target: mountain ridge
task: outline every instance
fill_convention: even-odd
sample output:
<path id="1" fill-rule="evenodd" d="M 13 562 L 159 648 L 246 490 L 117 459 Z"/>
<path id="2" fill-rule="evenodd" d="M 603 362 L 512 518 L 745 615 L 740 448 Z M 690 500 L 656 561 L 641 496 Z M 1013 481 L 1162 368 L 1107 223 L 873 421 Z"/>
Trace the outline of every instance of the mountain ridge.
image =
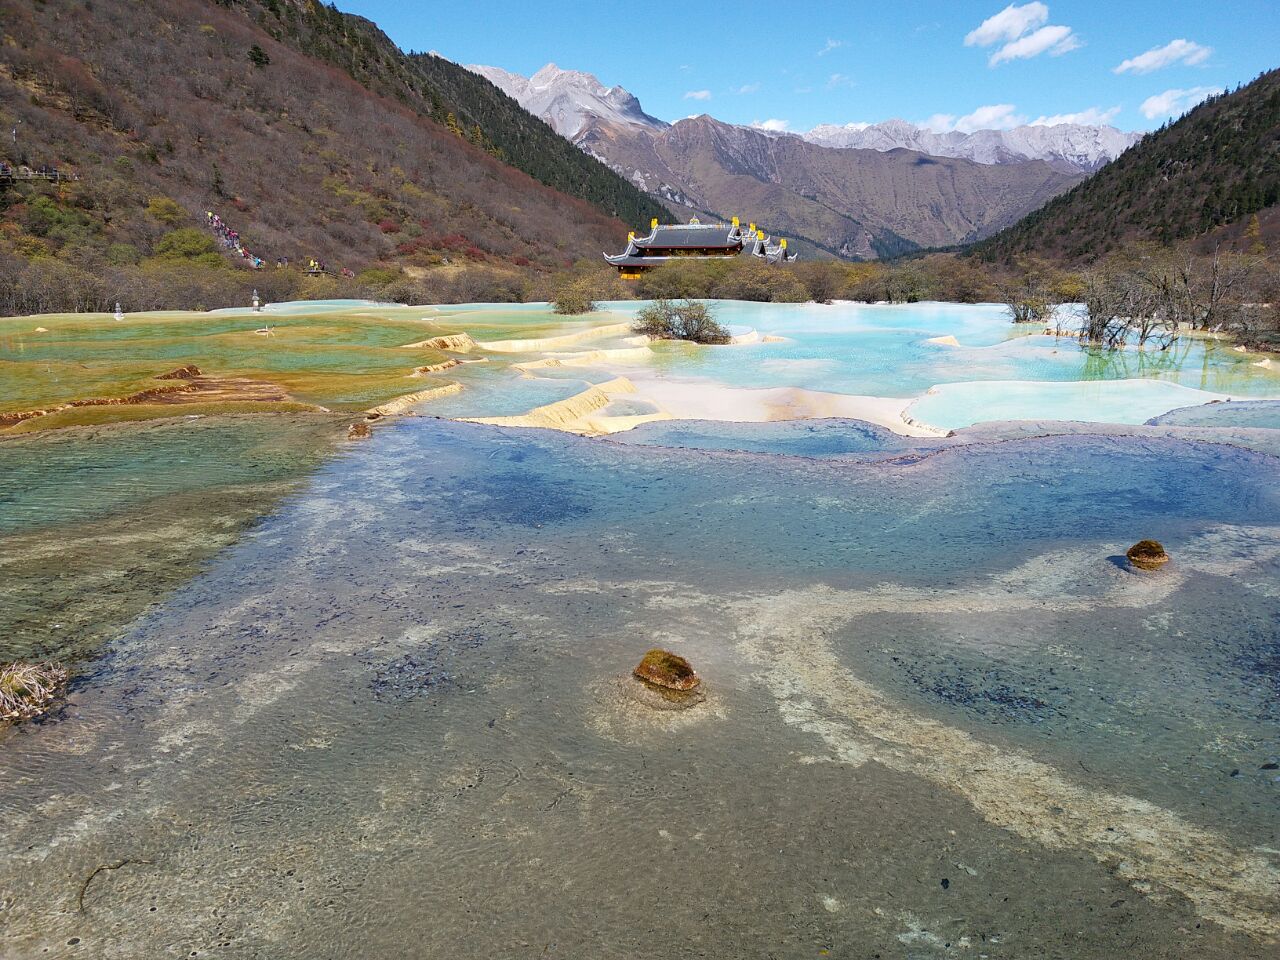
<path id="1" fill-rule="evenodd" d="M 1123 132 L 1109 125 L 1055 124 L 1051 125 L 1029 124 L 1005 130 L 983 129 L 970 132 L 952 131 L 941 133 L 898 119 L 873 124 L 821 125 L 799 135 L 810 142 L 832 147 L 888 150 L 902 147 L 933 156 L 955 157 L 990 164 L 1028 160 L 1042 160 L 1066 172 L 1090 173 L 1114 159 L 1142 138 L 1141 134 Z"/>
<path id="2" fill-rule="evenodd" d="M 929 155 L 963 159 L 989 164 L 1043 160 L 1066 173 L 1091 173 L 1141 139 L 1141 134 L 1121 131 L 1109 125 L 1059 124 L 1023 124 L 1010 129 L 937 132 L 899 118 L 872 124 L 821 124 L 806 132 L 759 130 L 770 136 L 794 136 L 828 148 L 887 150 L 904 148 Z M 672 125 L 644 113 L 637 97 L 620 86 L 607 87 L 591 73 L 561 69 L 551 62 L 529 78 L 498 67 L 468 64 L 466 68 L 487 78 L 529 111 L 547 122 L 557 133 L 577 143 L 594 119 L 606 123 L 631 123 L 661 131 Z"/>
<path id="3" fill-rule="evenodd" d="M 375 264 L 421 271 L 444 263 L 555 269 L 621 243 L 627 224 L 665 212 L 656 202 L 572 146 L 483 79 L 439 58 L 405 55 L 372 24 L 324 5 L 282 0 L 94 0 L 93 5 L 11 5 L 0 53 L 0 86 L 19 134 L 0 154 L 9 164 L 71 168 L 80 178 L 55 188 L 7 182 L 0 197 L 0 258 L 98 274 L 106 268 L 152 268 L 181 248 L 204 268 L 226 259 L 207 232 L 205 211 L 220 212 L 239 232 L 243 245 L 268 262 L 314 257 L 355 270 Z M 190 244 L 160 243 L 167 235 L 183 229 Z"/>
<path id="4" fill-rule="evenodd" d="M 919 249 L 969 242 L 999 230 L 1078 181 L 1081 175 L 1067 175 L 1040 161 L 988 166 L 957 158 L 933 158 L 905 150 L 882 151 L 826 148 L 793 136 L 779 136 L 702 116 L 684 119 L 661 131 L 592 121 L 579 136 L 578 147 L 602 159 L 682 215 L 745 216 L 764 225 L 772 233 L 801 239 L 832 255 L 853 260 L 889 257 Z"/>

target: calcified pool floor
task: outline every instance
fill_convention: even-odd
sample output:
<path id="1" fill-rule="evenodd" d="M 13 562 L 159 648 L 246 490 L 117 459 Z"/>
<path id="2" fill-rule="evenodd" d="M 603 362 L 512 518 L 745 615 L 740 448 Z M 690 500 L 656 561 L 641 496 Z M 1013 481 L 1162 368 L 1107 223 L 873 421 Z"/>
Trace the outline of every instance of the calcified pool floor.
<path id="1" fill-rule="evenodd" d="M 1260 357 L 1187 337 L 1172 351 L 1088 351 L 1065 337 L 1018 334 L 997 307 L 715 305 L 740 342 L 717 348 L 635 343 L 626 324 L 635 303 L 569 322 L 536 305 L 411 308 L 336 303 L 272 307 L 270 339 L 244 314 L 3 321 L 4 409 L 133 392 L 179 362 L 284 385 L 297 402 L 256 409 L 77 408 L 0 444 L 0 656 L 67 659 L 78 671 L 65 707 L 46 720 L 0 730 L 0 958 L 741 957 L 1272 958 L 1280 940 L 1280 401 L 1280 374 Z M 626 674 L 651 645 L 685 654 L 705 677 L 707 700 L 687 712 L 657 711 L 636 699 Z M 340 445 L 352 416 L 412 390 L 423 416 L 378 424 L 370 441 Z M 1163 540 L 1175 559 L 1155 574 L 1129 570 L 1122 552 L 1145 536 Z M 610 437 L 434 418 L 494 418 Z M 94 426 L 126 414 L 165 420 Z"/>
<path id="2" fill-rule="evenodd" d="M 665 421 L 608 440 L 412 417 L 330 461 L 262 523 L 108 647 L 56 718 L 0 732 L 0 956 L 25 957 L 730 957 L 1273 958 L 1279 933 L 1280 497 L 1273 409 L 1223 404 L 1186 425 L 1093 428 L 1024 424 L 914 441 L 854 422 L 733 425 Z M 685 712 L 653 711 L 628 696 L 621 677 L 654 644 L 684 653 L 705 677 L 707 702 Z M 1130 571 L 1120 555 L 1143 536 L 1163 540 L 1174 562 L 1152 575 Z"/>

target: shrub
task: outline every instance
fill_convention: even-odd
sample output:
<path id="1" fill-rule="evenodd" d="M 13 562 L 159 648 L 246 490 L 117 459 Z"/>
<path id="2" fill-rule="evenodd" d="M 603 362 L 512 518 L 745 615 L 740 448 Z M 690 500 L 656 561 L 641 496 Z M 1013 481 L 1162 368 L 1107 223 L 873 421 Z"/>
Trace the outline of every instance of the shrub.
<path id="1" fill-rule="evenodd" d="M 128 265 L 137 264 L 141 258 L 138 249 L 131 244 L 123 243 L 115 243 L 108 246 L 106 253 L 107 262 L 113 265 Z"/>
<path id="2" fill-rule="evenodd" d="M 695 689 L 701 682 L 699 677 L 687 659 L 675 653 L 661 649 L 649 650 L 632 672 L 635 677 L 647 683 L 674 690 L 685 691 Z"/>
<path id="3" fill-rule="evenodd" d="M 170 198 L 161 196 L 151 197 L 146 206 L 146 214 L 158 222 L 168 226 L 174 225 L 185 217 L 185 212 L 181 206 Z"/>
<path id="4" fill-rule="evenodd" d="M 1155 570 L 1169 561 L 1169 557 L 1162 544 L 1155 540 L 1145 539 L 1130 547 L 1126 553 L 1127 559 L 1136 567 L 1143 570 Z"/>
<path id="5" fill-rule="evenodd" d="M 206 263 L 210 265 L 223 263 L 213 236 L 195 228 L 181 228 L 169 232 L 160 238 L 155 249 L 155 254 L 158 258 L 168 260 L 185 260 Z"/>
<path id="6" fill-rule="evenodd" d="M 589 279 L 582 277 L 569 279 L 565 278 L 557 284 L 553 294 L 554 311 L 558 314 L 577 315 L 588 313 L 596 309 Z"/>
<path id="7" fill-rule="evenodd" d="M 725 344 L 730 342 L 730 336 L 727 330 L 715 320 L 706 304 L 688 300 L 677 303 L 661 298 L 638 312 L 633 327 L 635 332 L 659 339 L 680 339 L 702 344 Z"/>
<path id="8" fill-rule="evenodd" d="M 270 64 L 270 57 L 260 46 L 255 44 L 248 50 L 248 59 L 255 67 L 260 69 L 265 67 Z"/>

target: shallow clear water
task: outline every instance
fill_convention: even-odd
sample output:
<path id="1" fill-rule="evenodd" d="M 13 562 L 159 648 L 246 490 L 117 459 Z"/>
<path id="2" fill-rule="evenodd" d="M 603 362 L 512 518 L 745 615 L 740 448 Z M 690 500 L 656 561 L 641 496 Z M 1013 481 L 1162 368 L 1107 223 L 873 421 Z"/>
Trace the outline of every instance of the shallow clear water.
<path id="1" fill-rule="evenodd" d="M 716 305 L 724 322 L 788 340 L 709 349 L 660 343 L 638 367 L 660 377 L 919 398 L 909 414 L 945 426 L 1014 419 L 940 440 L 912 440 L 854 420 L 759 423 L 655 422 L 605 440 L 415 417 L 387 423 L 317 467 L 348 421 L 324 414 L 169 421 L 0 442 L 0 634 L 5 655 L 79 660 L 68 704 L 50 720 L 0 730 L 0 957 L 672 957 L 1271 958 L 1280 937 L 1280 502 L 1276 402 L 1195 403 L 1212 394 L 1278 395 L 1276 375 L 1211 342 L 1186 340 L 1176 352 L 1097 354 L 1068 340 L 1018 335 L 998 307 Z M 279 324 L 317 369 L 399 371 L 421 362 L 403 343 L 463 330 L 480 341 L 561 336 L 627 313 L 566 321 L 537 304 L 409 308 L 329 303 L 319 309 L 384 320 L 345 331 L 363 352 L 330 350 L 322 322 L 288 305 Z M 633 364 L 515 368 L 544 354 L 474 350 L 470 363 L 404 382 L 406 393 L 456 381 L 463 391 L 422 405 L 435 417 L 506 416 L 569 397 Z M 657 711 L 637 700 L 627 671 L 653 645 L 687 654 L 706 680 L 707 701 L 686 712 Z M 210 352 L 240 361 L 272 345 L 234 339 L 246 318 L 204 318 Z M 74 365 L 113 344 L 79 336 L 72 317 L 41 356 Z M 1152 575 L 1129 569 L 1123 550 L 1145 536 L 1164 541 L 1174 561 Z M 604 414 L 651 413 L 645 396 L 619 393 Z M 628 345 L 620 334 L 566 345 L 562 354 Z M 1051 425 L 1027 418 L 1080 419 L 1151 427 Z M 156 332 L 153 360 L 172 347 Z"/>
<path id="2" fill-rule="evenodd" d="M 720 322 L 787 338 L 786 342 L 749 344 L 690 353 L 677 345 L 664 345 L 659 354 L 669 354 L 668 373 L 702 377 L 735 386 L 762 387 L 793 386 L 847 394 L 898 397 L 918 396 L 933 385 L 977 381 L 1082 381 L 1148 378 L 1211 392 L 1280 396 L 1280 378 L 1275 371 L 1252 366 L 1252 359 L 1212 340 L 1184 337 L 1168 351 L 1127 349 L 1111 352 L 1082 348 L 1074 339 L 1032 335 L 1010 323 L 1005 306 L 932 303 L 893 305 L 760 304 L 715 300 L 710 304 Z M 930 343 L 931 338 L 954 336 L 960 346 Z"/>
<path id="3" fill-rule="evenodd" d="M 1189 404 L 1203 404 L 1226 398 L 1221 395 L 1206 393 L 1163 380 L 1098 380 L 1058 382 L 972 382 L 947 384 L 934 388 L 911 404 L 906 413 L 913 418 L 941 428 L 955 429 L 983 422 L 1010 420 L 1076 420 L 1093 423 L 1138 424 L 1159 416 L 1169 410 Z"/>
<path id="4" fill-rule="evenodd" d="M 309 488 L 118 641 L 56 721 L 0 732 L 0 888 L 7 957 L 673 956 L 1272 957 L 1277 865 L 1276 621 L 1280 614 L 1280 503 L 1274 458 L 1235 447 L 1154 436 L 1067 436 L 957 445 L 943 440 L 878 453 L 875 431 L 828 422 L 815 432 L 691 424 L 648 427 L 650 441 L 689 441 L 687 450 L 422 419 L 400 421 L 321 470 Z M 624 695 L 628 668 L 655 643 L 688 655 L 706 679 L 709 701 L 685 713 L 655 712 Z M 1175 561 L 1154 575 L 1128 570 L 1119 554 L 1144 535 L 1162 539 Z M 805 458 L 846 452 L 863 460 Z"/>
<path id="5" fill-rule="evenodd" d="M 906 450 L 911 442 L 881 427 L 849 420 L 812 420 L 745 424 L 702 421 L 663 421 L 644 424 L 630 431 L 610 437 L 611 442 L 641 445 L 706 450 L 737 451 L 819 458 L 881 453 Z"/>
<path id="6" fill-rule="evenodd" d="M 546 304 L 474 304 L 412 307 L 348 301 L 274 304 L 266 316 L 239 311 L 134 315 L 119 325 L 100 315 L 0 319 L 0 408 L 26 410 L 74 397 L 119 395 L 144 388 L 157 373 L 192 361 L 215 374 L 248 375 L 279 382 L 301 401 L 351 409 L 375 405 L 395 394 L 457 380 L 469 387 L 463 394 L 437 401 L 440 416 L 512 416 L 620 374 L 752 388 L 794 387 L 837 394 L 915 399 L 913 418 L 945 430 L 991 420 L 1044 418 L 1138 424 L 1176 408 L 1224 397 L 1280 398 L 1280 370 L 1258 367 L 1256 358 L 1211 339 L 1184 336 L 1168 350 L 1084 348 L 1073 339 L 1031 334 L 1009 322 L 1006 309 L 998 304 L 815 305 L 710 302 L 716 317 L 735 331 L 779 337 L 780 341 L 705 347 L 669 342 L 652 344 L 647 357 L 602 358 L 592 366 L 543 367 L 530 376 L 511 370 L 512 363 L 632 346 L 623 332 L 522 352 L 474 350 L 468 356 L 490 361 L 444 372 L 426 381 L 406 378 L 415 365 L 442 360 L 440 350 L 404 350 L 403 346 L 446 333 L 467 333 L 482 342 L 558 337 L 628 320 L 643 304 L 631 301 L 601 304 L 602 310 L 584 317 L 557 317 Z M 273 338 L 252 333 L 269 322 Z M 954 336 L 957 345 L 930 341 Z"/>
<path id="7" fill-rule="evenodd" d="M 1185 426 L 1230 427 L 1244 427 L 1280 430 L 1280 401 L 1244 401 L 1225 404 L 1216 404 L 1179 408 L 1152 419 L 1154 424 Z"/>

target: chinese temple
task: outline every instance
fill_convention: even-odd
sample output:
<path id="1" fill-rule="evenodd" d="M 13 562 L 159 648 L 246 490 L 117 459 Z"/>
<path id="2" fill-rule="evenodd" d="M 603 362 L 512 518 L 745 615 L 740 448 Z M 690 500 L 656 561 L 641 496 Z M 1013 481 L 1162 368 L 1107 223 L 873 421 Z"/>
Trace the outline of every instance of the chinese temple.
<path id="1" fill-rule="evenodd" d="M 738 218 L 734 217 L 731 223 L 704 224 L 694 217 L 688 224 L 660 225 L 652 219 L 648 236 L 638 238 L 633 231 L 628 236 L 628 246 L 622 254 L 604 256 L 605 260 L 617 268 L 623 279 L 637 279 L 643 271 L 679 258 L 708 259 L 743 256 L 754 257 L 772 264 L 794 261 L 797 254 L 787 252 L 787 239 L 774 240 L 751 223 L 744 231 Z"/>

